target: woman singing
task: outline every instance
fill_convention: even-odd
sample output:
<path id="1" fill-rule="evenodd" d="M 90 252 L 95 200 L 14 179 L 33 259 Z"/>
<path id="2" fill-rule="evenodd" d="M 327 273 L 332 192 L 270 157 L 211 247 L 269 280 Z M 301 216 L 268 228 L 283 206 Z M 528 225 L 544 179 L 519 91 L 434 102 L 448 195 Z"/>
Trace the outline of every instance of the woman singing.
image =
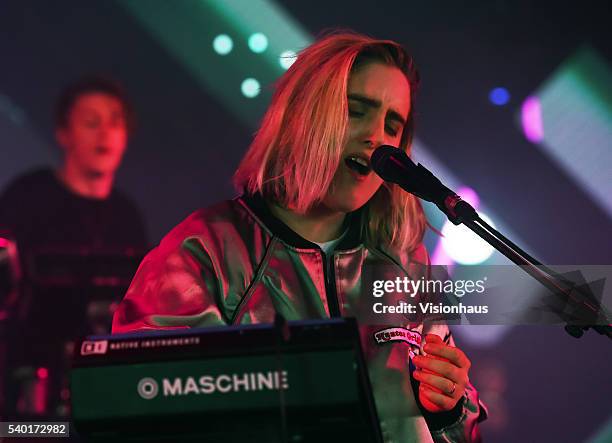
<path id="1" fill-rule="evenodd" d="M 395 185 L 384 183 L 370 168 L 370 156 L 380 145 L 392 145 L 410 152 L 414 123 L 413 100 L 419 78 L 412 58 L 398 43 L 345 33 L 326 36 L 301 52 L 294 64 L 278 81 L 270 106 L 257 133 L 233 178 L 242 196 L 196 212 L 172 230 L 144 260 L 114 318 L 113 332 L 272 322 L 276 312 L 291 320 L 357 315 L 372 298 L 362 291 L 362 274 L 365 266 L 390 266 L 413 279 L 428 275 L 429 259 L 422 242 L 427 223 L 419 201 Z M 373 325 L 360 324 L 361 336 L 379 416 L 385 437 L 392 441 L 463 442 L 480 440 L 477 423 L 487 416 L 468 377 L 470 361 L 454 343 L 446 324 L 413 323 L 405 326 L 418 336 L 418 343 L 397 342 L 377 344 Z"/>

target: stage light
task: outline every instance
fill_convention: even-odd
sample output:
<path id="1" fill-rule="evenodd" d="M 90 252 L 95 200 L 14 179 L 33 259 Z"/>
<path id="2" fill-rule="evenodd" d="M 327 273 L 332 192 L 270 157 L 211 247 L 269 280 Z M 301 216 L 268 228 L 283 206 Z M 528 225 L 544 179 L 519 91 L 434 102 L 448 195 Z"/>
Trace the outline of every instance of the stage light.
<path id="1" fill-rule="evenodd" d="M 281 52 L 279 59 L 280 66 L 285 69 L 285 70 L 290 68 L 292 64 L 296 61 L 297 57 L 297 55 L 294 51 L 288 50 Z"/>
<path id="2" fill-rule="evenodd" d="M 225 34 L 220 34 L 214 38 L 213 43 L 213 49 L 220 55 L 226 55 L 230 53 L 233 48 L 233 43 L 232 38 Z"/>
<path id="3" fill-rule="evenodd" d="M 262 53 L 267 49 L 268 45 L 268 38 L 263 33 L 259 32 L 251 35 L 248 40 L 248 45 L 251 50 L 256 53 Z"/>
<path id="4" fill-rule="evenodd" d="M 252 78 L 247 78 L 242 82 L 241 86 L 241 90 L 244 96 L 248 98 L 254 98 L 259 94 L 260 90 L 260 84 L 256 79 Z"/>
<path id="5" fill-rule="evenodd" d="M 191 78 L 239 121 L 254 130 L 260 123 L 273 92 L 272 88 L 262 87 L 273 83 L 287 69 L 279 63 L 279 55 L 286 50 L 297 51 L 308 46 L 314 39 L 299 22 L 274 0 L 242 0 L 152 1 L 126 0 L 117 3 L 169 54 Z M 255 78 L 262 86 L 255 99 L 245 101 L 245 96 L 241 91 L 241 84 L 245 78 Z M 213 40 L 223 34 L 214 45 Z M 250 88 L 250 93 L 255 96 L 255 91 Z"/>
<path id="6" fill-rule="evenodd" d="M 489 99 L 493 104 L 498 106 L 502 106 L 508 103 L 510 99 L 510 95 L 507 89 L 500 87 L 496 87 L 490 91 L 489 95 Z"/>
<path id="7" fill-rule="evenodd" d="M 528 97 L 523 103 L 521 109 L 521 123 L 524 134 L 528 140 L 534 143 L 540 143 L 544 137 L 541 108 L 540 102 L 537 97 Z"/>
<path id="8" fill-rule="evenodd" d="M 463 186 L 457 189 L 457 193 L 463 200 L 467 202 L 473 207 L 478 210 L 480 204 L 480 200 L 476 191 L 469 187 Z"/>
<path id="9" fill-rule="evenodd" d="M 488 259 L 494 251 L 494 248 L 482 239 L 476 234 L 464 225 L 460 225 L 456 226 L 448 220 L 442 228 L 443 237 L 441 241 L 445 251 L 455 262 L 467 265 L 472 265 L 481 263 Z M 491 220 L 485 215 L 481 213 L 480 217 L 491 226 L 495 227 Z"/>
<path id="10" fill-rule="evenodd" d="M 612 143 L 612 90 L 610 80 L 612 76 L 612 65 L 603 54 L 589 46 L 583 46 L 565 60 L 560 65 L 524 103 L 521 110 L 521 120 L 525 134 L 528 139 L 537 143 L 536 147 L 556 164 L 576 185 L 589 195 L 592 201 L 598 205 L 612 218 Z"/>

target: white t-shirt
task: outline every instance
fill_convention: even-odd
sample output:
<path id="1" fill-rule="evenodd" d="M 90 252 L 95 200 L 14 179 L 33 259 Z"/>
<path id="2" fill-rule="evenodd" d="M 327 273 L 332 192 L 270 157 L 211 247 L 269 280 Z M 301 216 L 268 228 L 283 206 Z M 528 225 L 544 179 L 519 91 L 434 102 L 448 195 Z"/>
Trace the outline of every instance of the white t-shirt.
<path id="1" fill-rule="evenodd" d="M 326 255 L 328 255 L 333 252 L 333 251 L 335 247 L 344 237 L 347 231 L 345 231 L 341 236 L 333 240 L 321 243 L 315 242 L 314 243 L 318 245 L 323 251 Z"/>

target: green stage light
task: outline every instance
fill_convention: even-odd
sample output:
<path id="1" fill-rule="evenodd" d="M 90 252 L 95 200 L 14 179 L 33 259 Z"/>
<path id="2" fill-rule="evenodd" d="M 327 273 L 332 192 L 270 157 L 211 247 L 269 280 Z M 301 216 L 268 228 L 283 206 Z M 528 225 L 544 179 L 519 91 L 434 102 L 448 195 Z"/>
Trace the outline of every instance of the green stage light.
<path id="1" fill-rule="evenodd" d="M 221 34 L 217 35 L 213 41 L 213 48 L 218 54 L 222 55 L 226 55 L 230 53 L 233 48 L 233 43 L 232 38 L 225 34 Z"/>
<path id="2" fill-rule="evenodd" d="M 247 126 L 255 128 L 264 114 L 272 95 L 273 88 L 267 86 L 272 85 L 291 63 L 293 57 L 286 57 L 286 65 L 281 65 L 279 58 L 283 52 L 289 50 L 297 52 L 308 46 L 312 38 L 301 25 L 273 0 L 196 0 L 171 2 L 166 0 L 116 0 L 135 20 L 138 26 L 142 26 L 192 77 L 199 85 Z M 245 79 L 257 79 L 257 86 L 252 82 L 244 82 Z M 251 98 L 255 99 L 245 101 L 245 96 Z"/>
<path id="3" fill-rule="evenodd" d="M 521 121 L 526 136 L 532 141 L 537 142 L 536 147 L 547 155 L 573 179 L 608 215 L 612 216 L 612 137 L 612 67 L 605 56 L 592 47 L 586 46 L 580 48 L 564 61 L 552 74 L 524 103 L 522 108 Z"/>
<path id="4" fill-rule="evenodd" d="M 256 53 L 261 53 L 265 51 L 268 47 L 268 39 L 263 33 L 259 32 L 251 35 L 248 40 L 248 45 L 251 50 Z"/>
<path id="5" fill-rule="evenodd" d="M 252 78 L 247 78 L 242 82 L 241 86 L 241 90 L 243 95 L 248 98 L 254 98 L 259 94 L 260 90 L 260 84 L 256 79 Z"/>

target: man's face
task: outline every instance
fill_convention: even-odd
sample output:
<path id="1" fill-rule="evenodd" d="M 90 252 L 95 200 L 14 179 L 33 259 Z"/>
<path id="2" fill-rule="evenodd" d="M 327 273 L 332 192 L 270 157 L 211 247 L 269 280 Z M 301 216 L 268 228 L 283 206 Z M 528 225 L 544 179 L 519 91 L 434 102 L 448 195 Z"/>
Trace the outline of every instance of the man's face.
<path id="1" fill-rule="evenodd" d="M 343 152 L 343 157 L 334 177 L 331 188 L 322 204 L 333 211 L 348 213 L 355 210 L 366 204 L 382 184 L 382 180 L 369 167 L 369 160 L 374 150 L 382 145 L 398 146 L 410 111 L 410 86 L 405 76 L 398 68 L 378 63 L 371 63 L 361 67 L 351 74 L 347 85 L 348 93 L 349 120 L 347 140 Z M 359 168 L 359 161 L 367 163 L 366 168 Z"/>
<path id="2" fill-rule="evenodd" d="M 126 147 L 127 139 L 127 130 L 124 109 L 120 100 L 113 96 L 104 93 L 92 92 L 80 95 L 76 100 L 71 109 L 67 118 L 66 126 L 57 130 L 56 135 L 58 142 L 65 151 L 65 163 L 71 163 L 84 174 L 91 175 L 104 175 L 113 174 L 119 166 Z"/>

